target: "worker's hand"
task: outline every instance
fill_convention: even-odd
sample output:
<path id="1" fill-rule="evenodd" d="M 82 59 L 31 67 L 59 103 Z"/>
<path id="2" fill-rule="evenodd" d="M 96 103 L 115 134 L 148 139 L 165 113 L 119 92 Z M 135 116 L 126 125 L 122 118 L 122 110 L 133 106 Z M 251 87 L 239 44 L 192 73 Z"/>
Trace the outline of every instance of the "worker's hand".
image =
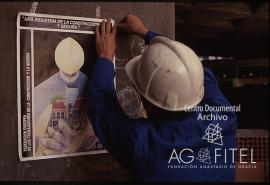
<path id="1" fill-rule="evenodd" d="M 129 14 L 129 15 L 126 16 L 117 26 L 118 29 L 132 34 L 136 34 L 141 37 L 144 38 L 146 34 L 149 30 L 150 29 L 147 29 L 142 20 L 137 16 Z"/>
<path id="2" fill-rule="evenodd" d="M 61 131 L 58 131 L 52 127 L 48 127 L 47 129 L 48 135 L 47 137 L 41 137 L 40 139 L 40 143 L 43 147 L 44 148 L 43 153 L 43 155 L 47 155 L 66 154 L 76 152 L 78 149 L 83 143 L 83 142 L 87 142 L 88 147 L 87 149 L 93 148 L 95 147 L 95 143 L 96 137 L 90 134 L 90 127 L 88 123 L 86 128 L 79 130 L 75 130 L 71 129 L 67 122 L 63 120 L 59 120 L 58 122 L 58 126 L 60 130 Z M 89 148 L 90 145 L 94 145 L 92 146 Z"/>
<path id="3" fill-rule="evenodd" d="M 101 24 L 101 26 L 97 26 L 95 31 L 96 37 L 96 49 L 99 57 L 103 57 L 108 59 L 113 62 L 113 58 L 115 54 L 116 46 L 115 39 L 116 31 L 116 27 L 115 25 L 112 29 L 111 21 L 110 19 L 105 22 L 104 20 Z"/>

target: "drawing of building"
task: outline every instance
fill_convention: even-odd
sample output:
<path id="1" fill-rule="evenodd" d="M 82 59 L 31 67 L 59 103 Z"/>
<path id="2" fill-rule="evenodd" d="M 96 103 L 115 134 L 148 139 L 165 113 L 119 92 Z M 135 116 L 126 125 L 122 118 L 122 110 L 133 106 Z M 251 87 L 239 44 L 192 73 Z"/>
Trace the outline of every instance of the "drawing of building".
<path id="1" fill-rule="evenodd" d="M 58 123 L 59 120 L 62 119 L 66 121 L 72 129 L 82 129 L 86 127 L 87 122 L 87 118 L 85 113 L 84 102 L 84 98 L 83 98 L 80 97 L 75 100 L 74 105 L 71 105 L 71 103 L 66 103 L 68 102 L 64 99 L 59 99 L 54 102 L 52 107 L 51 120 L 50 124 L 48 125 L 58 130 L 59 130 Z"/>
<path id="2" fill-rule="evenodd" d="M 79 95 L 79 89 L 77 86 L 73 85 L 69 85 L 65 86 L 65 95 L 57 98 L 53 100 L 52 106 L 51 121 L 49 125 L 59 131 L 58 122 L 61 118 L 62 119 L 66 121 L 72 129 L 81 129 L 86 127 L 87 121 L 84 104 L 84 98 L 82 97 L 78 97 Z"/>
<path id="3" fill-rule="evenodd" d="M 71 109 L 71 113 L 72 125 L 70 125 L 72 128 L 77 129 L 81 128 L 85 128 L 87 123 L 87 118 L 85 113 L 84 98 L 78 98 L 75 102 Z"/>
<path id="4" fill-rule="evenodd" d="M 51 121 L 49 125 L 50 126 L 54 128 L 58 128 L 58 121 L 61 119 L 66 120 L 66 110 L 63 100 L 56 100 L 54 104 L 53 102 L 51 117 Z"/>

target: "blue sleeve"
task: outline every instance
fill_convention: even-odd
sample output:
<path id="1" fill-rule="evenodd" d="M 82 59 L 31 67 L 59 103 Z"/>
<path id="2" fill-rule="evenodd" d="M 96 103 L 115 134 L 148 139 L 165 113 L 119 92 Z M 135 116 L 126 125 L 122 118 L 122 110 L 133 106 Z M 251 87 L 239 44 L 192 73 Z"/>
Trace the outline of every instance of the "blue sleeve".
<path id="1" fill-rule="evenodd" d="M 113 64 L 110 60 L 103 58 L 99 58 L 96 63 L 93 70 L 91 80 L 89 84 L 87 98 L 87 105 L 86 105 L 88 117 L 90 118 L 93 128 L 96 134 L 100 141 L 106 148 L 113 155 L 115 159 L 119 161 L 122 165 L 127 167 L 131 160 L 130 158 L 133 152 L 135 137 L 133 133 L 136 120 L 133 120 L 126 116 L 118 102 L 116 93 L 114 85 L 114 81 L 115 73 Z"/>
<path id="2" fill-rule="evenodd" d="M 146 46 L 148 44 L 149 44 L 152 39 L 157 36 L 161 36 L 161 35 L 155 32 L 149 31 L 148 31 L 145 36 L 144 38 Z"/>

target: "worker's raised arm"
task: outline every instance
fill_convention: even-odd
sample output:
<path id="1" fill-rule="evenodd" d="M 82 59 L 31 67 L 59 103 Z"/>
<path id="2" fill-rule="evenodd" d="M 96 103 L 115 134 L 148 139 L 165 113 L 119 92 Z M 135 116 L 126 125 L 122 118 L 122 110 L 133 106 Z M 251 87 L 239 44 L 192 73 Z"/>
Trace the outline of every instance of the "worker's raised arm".
<path id="1" fill-rule="evenodd" d="M 118 29 L 128 33 L 135 34 L 139 36 L 145 40 L 145 44 L 149 44 L 152 39 L 156 36 L 160 36 L 161 35 L 157 33 L 149 30 L 144 24 L 142 20 L 137 16 L 129 14 L 129 15 L 126 16 L 117 26 Z"/>
<path id="2" fill-rule="evenodd" d="M 109 20 L 107 23 L 103 22 L 100 27 L 96 27 L 96 44 L 97 52 L 99 57 L 93 70 L 91 80 L 89 84 L 87 98 L 87 112 L 93 126 L 95 133 L 101 142 L 122 165 L 126 166 L 131 161 L 130 157 L 133 152 L 133 143 L 134 141 L 133 132 L 135 120 L 131 120 L 128 116 L 125 115 L 118 102 L 114 84 L 115 73 L 113 63 L 112 63 L 116 47 L 115 42 L 115 36 L 116 30 L 115 26 L 111 31 L 111 25 Z"/>

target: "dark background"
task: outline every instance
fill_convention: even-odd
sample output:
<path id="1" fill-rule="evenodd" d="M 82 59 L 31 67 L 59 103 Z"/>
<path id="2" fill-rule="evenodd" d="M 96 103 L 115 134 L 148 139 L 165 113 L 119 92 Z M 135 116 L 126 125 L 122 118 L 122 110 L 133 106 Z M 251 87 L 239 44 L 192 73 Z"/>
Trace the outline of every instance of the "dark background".
<path id="1" fill-rule="evenodd" d="M 269 127 L 269 29 L 269 1 L 251 1 L 225 2 L 219 1 L 207 2 L 191 1 L 179 2 L 175 3 L 176 40 L 184 43 L 193 49 L 200 56 L 210 56 L 233 57 L 234 60 L 225 60 L 203 61 L 204 65 L 212 69 L 218 79 L 220 88 L 231 103 L 235 105 L 241 104 L 241 112 L 237 112 L 238 120 L 238 128 L 243 129 L 268 129 Z"/>

